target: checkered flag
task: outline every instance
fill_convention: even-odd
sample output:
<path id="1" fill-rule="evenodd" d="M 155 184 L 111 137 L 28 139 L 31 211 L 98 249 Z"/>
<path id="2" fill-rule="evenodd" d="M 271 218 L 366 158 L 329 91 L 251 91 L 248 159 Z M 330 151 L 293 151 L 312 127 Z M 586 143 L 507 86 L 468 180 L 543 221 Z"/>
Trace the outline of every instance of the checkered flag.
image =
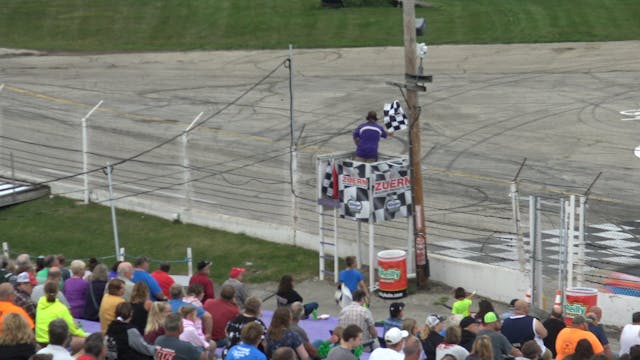
<path id="1" fill-rule="evenodd" d="M 386 128 L 389 132 L 393 132 L 405 129 L 408 127 L 407 117 L 404 112 L 398 100 L 392 102 L 394 103 L 384 105 L 384 123 Z"/>

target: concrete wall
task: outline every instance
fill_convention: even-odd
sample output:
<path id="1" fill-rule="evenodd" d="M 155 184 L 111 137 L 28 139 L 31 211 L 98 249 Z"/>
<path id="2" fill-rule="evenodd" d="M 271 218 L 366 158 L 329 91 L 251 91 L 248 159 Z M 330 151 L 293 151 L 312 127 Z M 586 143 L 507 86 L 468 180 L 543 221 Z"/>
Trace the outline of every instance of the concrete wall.
<path id="1" fill-rule="evenodd" d="M 631 317 L 633 312 L 640 311 L 640 298 L 636 297 L 615 294 L 611 294 L 599 292 L 598 295 L 598 306 L 602 308 L 602 324 L 621 326 L 631 323 Z"/>

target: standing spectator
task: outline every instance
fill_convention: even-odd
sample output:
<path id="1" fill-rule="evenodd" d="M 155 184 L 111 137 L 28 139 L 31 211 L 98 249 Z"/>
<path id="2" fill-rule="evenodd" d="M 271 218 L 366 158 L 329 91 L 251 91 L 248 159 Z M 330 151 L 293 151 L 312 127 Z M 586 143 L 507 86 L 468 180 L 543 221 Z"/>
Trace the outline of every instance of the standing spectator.
<path id="1" fill-rule="evenodd" d="M 257 323 L 249 323 L 242 329 L 241 334 L 242 343 L 236 345 L 229 350 L 224 360 L 267 360 L 266 356 L 257 347 L 260 342 L 261 342 L 263 334 L 263 327 Z"/>
<path id="2" fill-rule="evenodd" d="M 14 304 L 24 309 L 29 315 L 32 321 L 35 321 L 36 304 L 31 298 L 31 294 L 35 283 L 36 285 L 37 283 L 34 278 L 31 278 L 27 272 L 20 272 L 15 278 L 15 283 L 14 287 L 15 293 Z"/>
<path id="3" fill-rule="evenodd" d="M 385 333 L 384 338 L 386 346 L 385 348 L 381 347 L 374 350 L 370 355 L 369 360 L 404 360 L 404 355 L 402 351 L 405 343 L 405 339 L 409 336 L 409 333 L 396 327 L 394 327 Z"/>
<path id="4" fill-rule="evenodd" d="M 106 337 L 107 351 L 112 355 L 116 355 L 115 359 L 138 360 L 151 360 L 155 354 L 157 348 L 145 342 L 142 336 L 138 331 L 135 326 L 130 323 L 132 316 L 132 308 L 130 303 L 126 302 L 122 302 L 117 305 L 115 312 L 116 317 L 108 326 L 105 337 Z"/>
<path id="5" fill-rule="evenodd" d="M 347 256 L 345 259 L 347 268 L 339 273 L 339 283 L 344 284 L 351 292 L 353 301 L 355 301 L 353 293 L 358 289 L 362 290 L 365 294 L 365 297 L 368 297 L 368 290 L 366 284 L 365 284 L 363 275 L 357 270 L 357 261 L 355 256 Z"/>
<path id="6" fill-rule="evenodd" d="M 49 324 L 56 319 L 61 319 L 65 321 L 67 325 L 67 331 L 75 337 L 72 340 L 72 348 L 79 350 L 83 344 L 86 333 L 80 328 L 76 324 L 69 310 L 56 296 L 58 291 L 57 284 L 48 281 L 45 285 L 45 296 L 41 297 L 37 305 L 35 329 L 36 341 L 41 344 L 48 344 L 50 341 Z"/>
<path id="7" fill-rule="evenodd" d="M 472 304 L 471 296 L 472 298 L 475 293 L 467 294 L 465 288 L 459 287 L 454 290 L 454 298 L 457 300 L 453 303 L 452 310 L 452 314 L 457 315 L 461 315 L 464 317 L 470 316 L 470 308 Z"/>
<path id="8" fill-rule="evenodd" d="M 162 290 L 163 293 L 168 299 L 170 296 L 169 288 L 175 283 L 174 279 L 169 275 L 170 269 L 170 264 L 167 262 L 161 262 L 158 269 L 151 273 L 151 275 L 157 282 Z"/>
<path id="9" fill-rule="evenodd" d="M 403 302 L 395 302 L 390 304 L 389 311 L 390 317 L 383 321 L 383 331 L 385 335 L 392 327 L 402 328 L 402 324 L 403 312 L 405 305 Z"/>
<path id="10" fill-rule="evenodd" d="M 149 289 L 150 295 L 152 301 L 167 300 L 167 297 L 163 293 L 157 281 L 148 273 L 149 265 L 149 259 L 145 256 L 141 256 L 135 259 L 135 265 L 134 274 L 131 280 L 134 284 L 141 281 L 145 282 Z"/>
<path id="11" fill-rule="evenodd" d="M 492 344 L 490 337 L 486 335 L 477 336 L 473 344 L 472 350 L 467 360 L 494 360 Z"/>
<path id="12" fill-rule="evenodd" d="M 440 333 L 445 325 L 446 317 L 435 314 L 426 316 L 425 325 L 420 334 L 421 343 L 427 360 L 436 360 L 436 348 L 444 339 Z"/>
<path id="13" fill-rule="evenodd" d="M 579 340 L 584 339 L 588 340 L 590 342 L 595 354 L 601 353 L 605 350 L 595 335 L 588 331 L 588 326 L 587 321 L 581 314 L 573 317 L 571 326 L 565 328 L 559 332 L 556 341 L 556 347 L 557 353 L 556 360 L 561 360 L 574 353 L 577 344 Z"/>
<path id="14" fill-rule="evenodd" d="M 60 278 L 62 278 L 62 273 L 60 269 L 58 260 L 56 255 L 47 255 L 43 260 L 43 267 L 37 272 L 36 277 L 38 284 L 44 284 L 48 277 L 48 273 L 52 267 L 56 267 L 60 273 Z"/>
<path id="15" fill-rule="evenodd" d="M 284 299 L 283 304 L 290 305 L 295 302 L 299 302 L 304 303 L 303 299 L 300 295 L 294 288 L 294 278 L 290 275 L 286 274 L 281 277 L 276 295 L 278 297 Z M 304 315 L 307 317 L 315 310 L 319 307 L 317 302 L 311 302 L 304 305 Z"/>
<path id="16" fill-rule="evenodd" d="M 17 275 L 25 271 L 29 276 L 33 285 L 37 285 L 37 280 L 35 276 L 35 271 L 31 262 L 29 254 L 21 254 L 16 257 L 14 263 L 15 267 L 14 271 L 14 275 L 9 277 L 11 283 L 15 284 L 16 279 Z"/>
<path id="17" fill-rule="evenodd" d="M 184 295 L 182 286 L 178 284 L 171 285 L 170 292 L 171 298 L 168 302 L 173 312 L 179 312 L 179 309 L 183 306 L 191 306 L 197 308 L 197 316 L 202 322 L 203 332 L 209 340 L 211 335 L 212 329 L 212 315 L 201 307 L 198 307 L 192 304 L 186 302 L 181 299 L 185 296 Z"/>
<path id="18" fill-rule="evenodd" d="M 495 312 L 489 312 L 484 315 L 483 322 L 484 326 L 485 327 L 478 332 L 478 336 L 486 335 L 490 338 L 494 360 L 502 360 L 504 356 L 513 356 L 518 357 L 523 355 L 521 353 L 517 348 L 513 347 L 509 341 L 504 335 L 500 333 L 501 326 L 501 322 Z"/>
<path id="19" fill-rule="evenodd" d="M 333 348 L 329 353 L 326 360 L 357 360 L 356 356 L 352 352 L 355 348 L 359 347 L 362 343 L 363 337 L 363 330 L 355 324 L 351 324 L 344 328 L 340 341 L 340 345 Z"/>
<path id="20" fill-rule="evenodd" d="M 88 261 L 87 268 L 85 271 L 85 276 L 83 277 L 87 280 L 91 281 L 91 276 L 93 273 L 95 269 L 100 263 L 95 257 L 91 257 Z M 107 278 L 105 281 L 108 281 L 108 271 L 107 272 L 106 264 L 105 266 L 105 275 Z"/>
<path id="21" fill-rule="evenodd" d="M 27 360 L 31 355 L 35 354 L 35 341 L 33 332 L 26 320 L 22 315 L 15 313 L 9 313 L 4 318 L 2 325 L 2 333 L 0 336 L 0 354 L 2 354 L 2 359 L 7 360 Z"/>
<path id="22" fill-rule="evenodd" d="M 61 271 L 62 277 L 62 281 L 63 283 L 67 281 L 67 280 L 71 278 L 71 271 L 65 266 L 66 260 L 64 254 L 59 254 L 55 255 L 58 261 L 58 268 L 59 266 Z"/>
<path id="23" fill-rule="evenodd" d="M 243 282 L 243 275 L 246 270 L 243 268 L 233 267 L 230 271 L 229 278 L 221 286 L 228 285 L 232 286 L 235 290 L 235 297 L 236 303 L 239 307 L 243 307 L 245 302 L 249 295 L 244 283 Z"/>
<path id="24" fill-rule="evenodd" d="M 123 281 L 125 291 L 123 297 L 126 301 L 131 301 L 131 295 L 133 288 L 135 284 L 132 280 L 134 273 L 133 265 L 129 262 L 122 261 L 117 268 L 117 276 L 115 277 Z"/>
<path id="25" fill-rule="evenodd" d="M 388 135 L 393 135 L 393 133 L 387 133 L 383 126 L 377 124 L 377 115 L 375 111 L 369 111 L 366 118 L 366 122 L 359 125 L 353 132 L 353 140 L 356 145 L 355 158 L 356 161 L 367 162 L 375 162 L 378 158 L 378 145 L 381 138 L 387 138 Z"/>
<path id="26" fill-rule="evenodd" d="M 290 329 L 299 336 L 303 343 L 304 348 L 312 359 L 318 359 L 319 357 L 317 349 L 312 345 L 306 332 L 306 331 L 299 326 L 299 322 L 304 315 L 304 310 L 303 306 L 301 302 L 296 302 L 290 305 L 291 317 Z"/>
<path id="27" fill-rule="evenodd" d="M 119 265 L 124 261 L 117 260 L 112 266 L 110 270 L 109 269 L 108 278 L 109 280 L 114 278 L 118 277 L 118 269 Z"/>
<path id="28" fill-rule="evenodd" d="M 524 359 L 534 360 L 538 360 L 541 359 L 541 349 L 540 347 L 535 340 L 529 340 L 522 345 L 521 350 Z"/>
<path id="29" fill-rule="evenodd" d="M 261 307 L 262 303 L 260 299 L 256 297 L 249 297 L 245 303 L 245 307 L 243 312 L 232 319 L 227 324 L 225 332 L 226 332 L 229 344 L 227 346 L 227 350 L 241 342 L 241 332 L 244 327 L 247 324 L 255 322 L 259 324 L 263 329 L 263 336 L 266 335 L 266 327 L 263 321 L 259 318 L 261 315 Z M 257 346 L 266 354 L 266 342 L 264 340 Z"/>
<path id="30" fill-rule="evenodd" d="M 55 319 L 50 322 L 46 330 L 48 337 L 48 345 L 38 351 L 37 354 L 51 354 L 54 360 L 73 360 L 73 358 L 69 352 L 65 347 L 69 337 L 69 330 L 68 323 L 61 319 Z"/>
<path id="31" fill-rule="evenodd" d="M 121 280 L 116 278 L 110 280 L 107 286 L 107 294 L 105 294 L 100 305 L 99 312 L 99 319 L 102 333 L 105 334 L 109 325 L 116 317 L 116 309 L 119 304 L 125 301 L 123 297 L 124 293 L 124 282 Z"/>
<path id="32" fill-rule="evenodd" d="M 547 335 L 547 331 L 541 322 L 537 319 L 528 315 L 530 308 L 530 304 L 524 300 L 517 300 L 514 306 L 514 315 L 504 320 L 501 329 L 502 333 L 510 342 L 514 347 L 521 348 L 524 343 L 530 340 L 535 340 L 542 352 L 543 359 L 551 360 L 552 356 L 552 352 L 545 348 L 543 340 Z"/>
<path id="33" fill-rule="evenodd" d="M 574 353 L 566 357 L 572 360 L 591 360 L 594 355 L 594 350 L 588 339 L 582 339 L 577 342 Z"/>
<path id="34" fill-rule="evenodd" d="M 485 314 L 489 313 L 490 312 L 495 312 L 494 308 L 491 302 L 485 299 L 483 299 L 478 302 L 478 312 L 473 316 L 477 319 L 483 322 Z"/>
<path id="35" fill-rule="evenodd" d="M 624 326 L 621 333 L 619 342 L 620 346 L 619 356 L 630 353 L 628 352 L 632 346 L 640 344 L 640 312 L 634 312 L 632 315 L 632 323 Z"/>
<path id="36" fill-rule="evenodd" d="M 614 357 L 606 333 L 600 322 L 602 315 L 602 311 L 600 307 L 596 306 L 590 308 L 590 312 L 586 314 L 586 318 L 592 322 L 588 322 L 588 330 L 594 334 L 598 339 L 602 345 L 604 349 L 604 354 L 608 356 L 612 360 Z"/>
<path id="37" fill-rule="evenodd" d="M 144 330 L 147 324 L 148 314 L 152 304 L 151 300 L 149 298 L 149 292 L 148 288 L 144 282 L 135 283 L 131 296 L 131 301 L 130 301 L 133 311 L 131 323 L 141 334 L 144 334 Z"/>
<path id="38" fill-rule="evenodd" d="M 45 295 L 45 291 L 44 288 L 46 284 L 50 282 L 55 284 L 58 289 L 60 289 L 62 283 L 61 272 L 59 268 L 55 266 L 47 269 L 46 281 L 42 284 L 35 286 L 32 292 L 31 297 L 34 302 L 37 303 L 41 297 Z M 69 304 L 66 298 L 62 292 L 57 292 L 57 297 L 65 306 L 69 307 Z"/>
<path id="39" fill-rule="evenodd" d="M 83 313 L 83 318 L 88 320 L 97 321 L 99 320 L 99 313 L 100 305 L 105 294 L 105 290 L 107 283 L 107 267 L 103 264 L 99 264 L 95 266 L 89 278 L 89 284 L 85 301 L 85 307 Z"/>
<path id="40" fill-rule="evenodd" d="M 511 300 L 507 308 L 507 310 L 500 315 L 500 319 L 503 320 L 512 316 L 515 314 L 515 306 L 516 302 L 520 299 L 515 298 Z"/>
<path id="41" fill-rule="evenodd" d="M 268 354 L 273 354 L 278 348 L 285 347 L 289 347 L 295 350 L 300 360 L 309 360 L 309 356 L 303 345 L 302 341 L 290 328 L 291 315 L 289 308 L 285 307 L 275 309 L 271 323 L 267 331 Z"/>
<path id="42" fill-rule="evenodd" d="M 180 313 L 172 313 L 166 316 L 164 326 L 165 330 L 165 334 L 157 338 L 155 344 L 161 348 L 157 350 L 157 359 L 195 360 L 206 360 L 206 354 L 187 342 L 180 340 L 179 337 L 183 330 L 182 319 Z"/>
<path id="43" fill-rule="evenodd" d="M 22 308 L 18 306 L 13 303 L 14 296 L 14 287 L 8 282 L 0 284 L 0 329 L 2 329 L 2 324 L 6 316 L 11 313 L 16 313 L 24 317 L 32 330 L 34 327 L 34 323 L 28 313 Z"/>
<path id="44" fill-rule="evenodd" d="M 353 324 L 358 325 L 359 328 L 364 329 L 363 338 L 363 344 L 371 349 L 377 347 L 376 343 L 377 337 L 377 331 L 375 327 L 375 322 L 372 314 L 370 310 L 364 306 L 366 301 L 366 294 L 363 290 L 359 289 L 353 293 L 353 302 L 342 309 L 339 315 L 339 324 L 344 327 Z"/>
<path id="45" fill-rule="evenodd" d="M 562 317 L 562 308 L 554 306 L 550 314 L 548 319 L 543 322 L 543 325 L 547 331 L 547 335 L 544 339 L 544 343 L 545 347 L 551 351 L 553 358 L 556 358 L 557 354 L 556 347 L 556 339 L 559 332 L 566 327 L 565 323 Z"/>
<path id="46" fill-rule="evenodd" d="M 215 299 L 215 294 L 214 285 L 213 281 L 209 277 L 211 265 L 212 263 L 209 261 L 201 260 L 197 265 L 198 272 L 191 277 L 189 281 L 189 285 L 196 283 L 202 285 L 204 292 L 204 297 L 202 301 L 205 302 L 209 299 Z"/>
<path id="47" fill-rule="evenodd" d="M 466 349 L 467 351 L 471 351 L 477 334 L 479 330 L 479 321 L 472 317 L 469 316 L 464 318 L 460 321 L 461 335 L 460 345 Z"/>
<path id="48" fill-rule="evenodd" d="M 461 337 L 461 331 L 459 325 L 452 325 L 447 328 L 446 333 L 443 340 L 436 348 L 436 359 L 441 359 L 444 355 L 449 354 L 453 355 L 457 360 L 465 360 L 470 353 L 463 347 L 458 345 L 460 341 Z"/>
<path id="49" fill-rule="evenodd" d="M 225 329 L 228 322 L 241 313 L 235 301 L 235 289 L 230 285 L 224 285 L 220 292 L 221 299 L 209 299 L 205 301 L 204 310 L 212 316 L 213 326 L 211 333 L 211 338 L 216 342 L 218 347 L 222 348 L 228 344 L 226 337 Z"/>
<path id="50" fill-rule="evenodd" d="M 157 338 L 165 333 L 164 328 L 164 321 L 167 315 L 171 313 L 171 308 L 168 303 L 164 302 L 153 302 L 153 303 L 149 312 L 146 326 L 144 332 L 144 338 L 148 343 L 153 344 Z"/>
<path id="51" fill-rule="evenodd" d="M 104 341 L 103 337 L 101 333 L 97 332 L 90 335 L 86 338 L 84 346 L 84 354 L 78 356 L 76 360 L 104 360 L 106 353 L 106 349 L 104 345 Z"/>
<path id="52" fill-rule="evenodd" d="M 68 301 L 72 315 L 76 318 L 81 318 L 83 315 L 89 282 L 83 278 L 85 270 L 85 263 L 80 260 L 73 260 L 70 265 L 72 277 L 64 282 L 63 292 Z"/>

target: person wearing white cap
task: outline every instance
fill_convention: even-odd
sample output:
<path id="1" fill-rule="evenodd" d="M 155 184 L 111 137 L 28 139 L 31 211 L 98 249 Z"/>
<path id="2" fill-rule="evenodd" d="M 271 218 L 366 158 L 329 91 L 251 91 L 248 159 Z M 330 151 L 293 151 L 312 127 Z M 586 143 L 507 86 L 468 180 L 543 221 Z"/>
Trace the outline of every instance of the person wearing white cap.
<path id="1" fill-rule="evenodd" d="M 405 340 L 410 334 L 405 330 L 401 330 L 395 327 L 390 329 L 385 333 L 384 340 L 387 347 L 385 348 L 380 347 L 374 350 L 369 357 L 370 360 L 404 360 L 405 356 L 402 350 L 404 346 Z"/>

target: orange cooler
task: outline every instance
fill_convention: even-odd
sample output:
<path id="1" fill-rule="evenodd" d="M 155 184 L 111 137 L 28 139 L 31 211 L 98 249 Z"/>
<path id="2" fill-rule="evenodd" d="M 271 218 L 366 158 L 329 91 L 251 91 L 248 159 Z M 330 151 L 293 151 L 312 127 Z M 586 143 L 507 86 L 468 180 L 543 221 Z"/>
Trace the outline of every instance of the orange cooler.
<path id="1" fill-rule="evenodd" d="M 381 251 L 377 254 L 378 266 L 377 270 L 379 287 L 378 294 L 381 298 L 390 299 L 397 299 L 407 296 L 408 281 L 407 280 L 407 255 L 405 251 L 401 250 L 386 250 Z"/>
<path id="2" fill-rule="evenodd" d="M 597 305 L 597 297 L 598 293 L 597 289 L 581 287 L 573 287 L 571 288 L 567 288 L 565 294 L 566 299 L 565 306 L 565 322 L 567 326 L 571 325 L 573 317 L 577 315 L 585 316 L 589 312 L 592 307 Z"/>

